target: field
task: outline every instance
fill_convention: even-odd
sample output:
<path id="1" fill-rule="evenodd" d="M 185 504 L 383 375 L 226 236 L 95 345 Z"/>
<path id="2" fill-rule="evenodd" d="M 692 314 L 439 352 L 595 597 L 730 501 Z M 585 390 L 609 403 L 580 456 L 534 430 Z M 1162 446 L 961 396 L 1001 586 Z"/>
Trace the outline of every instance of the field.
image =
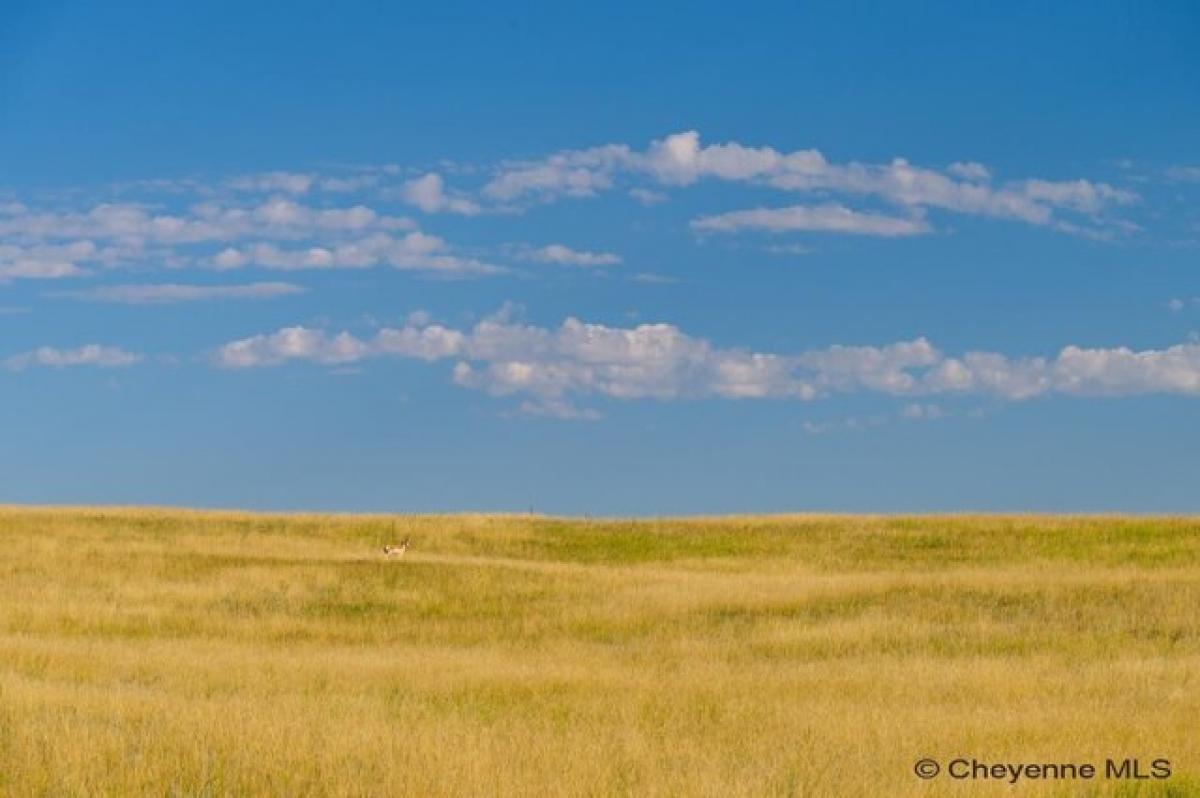
<path id="1" fill-rule="evenodd" d="M 0 795 L 581 795 L 836 796 L 1057 794 L 1200 795 L 1200 519 L 804 516 L 602 522 L 528 516 L 282 516 L 154 510 L 0 508 Z M 1101 762 L 1110 757 L 1169 758 L 1174 772 L 1168 780 L 1004 783 L 917 779 L 913 762 L 927 755 L 943 762 L 958 755 L 993 762 Z M 409 534 L 415 544 L 403 561 L 384 561 L 378 547 Z"/>

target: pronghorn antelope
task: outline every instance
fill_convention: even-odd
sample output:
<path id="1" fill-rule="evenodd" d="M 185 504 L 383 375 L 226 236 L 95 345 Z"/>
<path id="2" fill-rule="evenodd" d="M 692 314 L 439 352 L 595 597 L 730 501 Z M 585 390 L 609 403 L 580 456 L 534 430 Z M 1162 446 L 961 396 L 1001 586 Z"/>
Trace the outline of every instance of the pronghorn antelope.
<path id="1" fill-rule="evenodd" d="M 382 550 L 385 556 L 389 558 L 402 558 L 410 546 L 410 538 L 406 537 L 399 545 L 384 545 Z"/>

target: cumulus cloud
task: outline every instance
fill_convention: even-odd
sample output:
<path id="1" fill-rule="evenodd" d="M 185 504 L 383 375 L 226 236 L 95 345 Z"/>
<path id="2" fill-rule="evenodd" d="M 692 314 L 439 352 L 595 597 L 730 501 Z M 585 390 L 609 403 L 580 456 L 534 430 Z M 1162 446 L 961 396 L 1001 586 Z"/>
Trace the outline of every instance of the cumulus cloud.
<path id="1" fill-rule="evenodd" d="M 1066 346 L 1053 357 L 1010 357 L 996 352 L 974 351 L 951 357 L 923 338 L 875 346 L 834 346 L 791 353 L 774 353 L 719 347 L 664 323 L 615 328 L 569 318 L 555 329 L 523 324 L 503 315 L 485 319 L 468 330 L 455 330 L 416 316 L 402 327 L 381 329 L 367 338 L 299 326 L 232 342 L 213 353 L 214 364 L 227 368 L 254 368 L 300 361 L 341 364 L 383 357 L 454 361 L 452 376 L 455 384 L 499 396 L 518 396 L 553 415 L 565 415 L 578 399 L 596 395 L 621 400 L 650 399 L 663 401 L 696 398 L 812 400 L 838 393 L 869 392 L 911 399 L 905 417 L 935 418 L 942 413 L 940 406 L 915 402 L 916 398 L 943 395 L 984 395 L 1017 402 L 1051 394 L 1102 396 L 1161 394 L 1200 395 L 1200 344 L 1182 344 L 1159 350 Z"/>
<path id="2" fill-rule="evenodd" d="M 458 358 L 454 373 L 455 382 L 500 396 L 524 392 L 542 399 L 562 399 L 573 393 L 597 393 L 622 398 L 675 398 L 692 395 L 754 396 L 772 393 L 808 395 L 810 388 L 792 381 L 778 357 L 730 350 L 717 350 L 705 341 L 688 336 L 669 324 L 645 325 L 629 329 L 608 327 L 567 319 L 557 330 L 510 322 L 503 317 L 491 317 L 465 332 L 433 324 L 422 326 L 412 322 L 401 328 L 384 328 L 368 339 L 304 328 L 294 328 L 233 342 L 219 349 L 213 358 L 220 367 L 239 368 L 279 365 L 288 361 L 345 362 L 373 357 L 394 356 L 432 360 Z"/>
<path id="3" fill-rule="evenodd" d="M 96 267 L 111 268 L 150 262 L 173 269 L 195 265 L 225 270 L 254 266 L 276 269 L 364 268 L 384 264 L 400 269 L 459 275 L 497 273 L 499 267 L 457 253 L 444 239 L 417 231 L 411 219 L 387 215 L 361 204 L 338 207 L 313 207 L 279 195 L 243 206 L 201 201 L 183 212 L 163 213 L 134 203 L 104 203 L 79 211 L 37 211 L 21 205 L 0 216 L 0 282 L 17 278 L 48 279 L 85 275 Z"/>
<path id="4" fill-rule="evenodd" d="M 541 160 L 503 163 L 482 191 L 488 198 L 510 202 L 526 198 L 544 201 L 564 196 L 590 196 L 614 186 L 619 175 L 647 178 L 661 186 L 687 186 L 704 179 L 750 183 L 792 192 L 825 194 L 832 193 L 876 198 L 912 211 L 927 209 L 1016 220 L 1032 224 L 1051 226 L 1062 213 L 1081 214 L 1091 219 L 1112 208 L 1137 202 L 1136 194 L 1104 183 L 1081 180 L 1055 181 L 1040 179 L 993 183 L 988 168 L 976 162 L 958 162 L 943 170 L 917 166 L 900 157 L 884 164 L 833 163 L 815 148 L 785 152 L 769 147 L 748 146 L 735 142 L 703 145 L 697 131 L 683 131 L 654 141 L 642 151 L 618 144 L 560 152 Z M 1056 229 L 1090 229 L 1078 225 Z"/>
<path id="5" fill-rule="evenodd" d="M 608 145 L 589 149 L 565 151 L 550 156 L 540 161 L 509 162 L 502 164 L 497 173 L 482 189 L 482 193 L 492 200 L 509 201 L 528 196 L 544 200 L 553 199 L 560 196 L 591 196 L 612 186 L 614 172 L 636 162 L 630 148 L 624 145 Z"/>
<path id="6" fill-rule="evenodd" d="M 0 204 L 0 280 L 79 278 L 100 269 L 135 266 L 181 268 L 203 265 L 219 268 L 358 268 L 368 263 L 439 273 L 476 274 L 498 271 L 442 242 L 436 254 L 413 253 L 413 246 L 436 238 L 420 232 L 413 220 L 361 202 L 330 203 L 332 197 L 369 190 L 372 197 L 400 200 L 427 213 L 473 214 L 511 210 L 564 197 L 587 197 L 619 186 L 647 206 L 665 199 L 664 189 L 711 181 L 738 183 L 820 198 L 818 203 L 779 203 L 704 216 L 691 222 L 695 230 L 729 233 L 751 230 L 902 236 L 929 232 L 938 211 L 1015 220 L 1101 240 L 1138 229 L 1111 214 L 1139 198 L 1131 192 L 1102 182 L 1037 178 L 999 181 L 978 161 L 958 161 L 944 168 L 921 167 L 899 157 L 884 163 L 834 162 L 816 149 L 783 150 L 734 142 L 707 143 L 692 129 L 655 139 L 640 149 L 622 143 L 563 151 L 541 158 L 505 161 L 488 171 L 484 184 L 471 192 L 451 188 L 438 170 L 398 183 L 399 167 L 346 167 L 328 174 L 316 171 L 266 171 L 208 184 L 196 179 L 139 181 L 114 188 L 107 202 L 42 208 L 7 197 Z M 616 256 L 601 252 L 575 252 L 557 243 L 542 252 L 547 261 L 602 266 Z M 1188 179 L 1194 167 L 1177 166 L 1170 173 L 1174 179 Z M 157 201 L 125 201 L 138 192 Z M 855 199 L 870 203 L 871 208 L 855 208 Z"/>
<path id="7" fill-rule="evenodd" d="M 757 180 L 780 189 L 795 191 L 832 191 L 872 196 L 903 206 L 939 208 L 955 212 L 1011 218 L 1038 224 L 1048 223 L 1057 208 L 1097 213 L 1103 206 L 1132 203 L 1137 196 L 1105 184 L 1079 180 L 1069 181 L 1025 180 L 997 187 L 979 182 L 979 169 L 968 169 L 975 174 L 968 180 L 960 180 L 937 170 L 915 166 L 899 157 L 886 164 L 830 163 L 817 149 L 783 153 L 768 147 L 746 147 L 735 142 L 702 147 L 696 131 L 687 131 L 652 144 L 645 157 L 643 167 L 666 181 L 687 184 L 705 177 L 745 181 Z"/>
<path id="8" fill-rule="evenodd" d="M 518 407 L 519 412 L 525 415 L 545 417 L 563 420 L 575 420 L 594 421 L 602 418 L 602 414 L 592 408 L 579 408 L 569 402 L 558 399 L 523 400 Z"/>
<path id="9" fill-rule="evenodd" d="M 876 428 L 888 423 L 890 419 L 884 415 L 873 415 L 869 416 L 853 416 L 823 421 L 804 420 L 801 427 L 806 434 L 814 436 L 821 435 L 837 431 L 861 431 Z"/>
<path id="10" fill-rule="evenodd" d="M 621 263 L 621 258 L 617 255 L 605 252 L 595 252 L 583 250 L 575 250 L 561 244 L 557 243 L 538 248 L 526 250 L 524 254 L 528 259 L 540 262 L 588 267 L 597 266 L 615 265 Z"/>
<path id="11" fill-rule="evenodd" d="M 671 276 L 652 272 L 640 272 L 632 275 L 629 279 L 633 282 L 647 284 L 667 285 L 680 283 L 679 279 Z"/>
<path id="12" fill-rule="evenodd" d="M 219 299 L 264 299 L 303 293 L 306 289 L 295 284 L 279 282 L 259 282 L 239 285 L 203 285 L 170 283 L 164 284 L 132 284 L 108 286 L 64 293 L 63 296 L 87 301 L 136 305 L 149 304 L 164 304 Z"/>
<path id="13" fill-rule="evenodd" d="M 213 355 L 213 363 L 224 368 L 239 369 L 281 365 L 290 361 L 308 361 L 325 364 L 343 364 L 386 355 L 431 361 L 457 355 L 462 349 L 465 338 L 461 332 L 432 324 L 421 325 L 417 320 L 402 328 L 383 328 L 370 340 L 362 340 L 346 332 L 332 334 L 323 330 L 296 326 L 282 329 L 274 333 L 254 336 L 224 345 Z"/>
<path id="14" fill-rule="evenodd" d="M 380 181 L 383 170 L 374 171 L 344 177 L 329 176 L 318 179 L 316 185 L 320 190 L 333 193 L 349 193 L 361 191 L 377 185 Z"/>
<path id="15" fill-rule="evenodd" d="M 1169 167 L 1166 171 L 1166 175 L 1168 179 L 1179 182 L 1200 182 L 1200 166 L 1192 165 L 1177 165 Z"/>
<path id="16" fill-rule="evenodd" d="M 477 275 L 504 271 L 421 229 L 410 217 L 394 215 L 373 200 L 398 200 L 428 213 L 474 215 L 490 211 L 518 211 L 534 203 L 595 195 L 618 187 L 646 206 L 665 200 L 665 190 L 711 180 L 783 191 L 789 200 L 701 215 L 690 223 L 695 231 L 729 234 L 755 230 L 776 233 L 826 232 L 891 237 L 930 233 L 942 212 L 1016 220 L 1101 240 L 1138 229 L 1112 213 L 1139 199 L 1132 191 L 1097 181 L 1032 178 L 1001 181 L 982 163 L 965 160 L 937 168 L 918 166 L 900 157 L 881 163 L 833 162 L 817 149 L 779 149 L 733 142 L 706 142 L 692 129 L 653 139 L 641 148 L 619 143 L 560 151 L 545 157 L 505 161 L 484 172 L 483 184 L 469 190 L 451 188 L 443 175 L 472 173 L 447 165 L 405 181 L 395 166 L 346 166 L 327 171 L 265 171 L 207 183 L 198 179 L 145 180 L 114 187 L 105 201 L 84 204 L 59 198 L 53 206 L 6 197 L 0 204 L 0 282 L 84 277 L 106 269 L 260 268 L 282 270 L 390 267 L 439 275 Z M 601 266 L 620 262 L 615 253 L 578 250 L 556 243 L 517 254 L 533 260 L 581 266 Z M 1174 179 L 1187 179 L 1195 167 L 1177 166 L 1170 172 Z"/>
<path id="17" fill-rule="evenodd" d="M 78 241 L 68 244 L 23 246 L 0 243 L 0 283 L 14 279 L 57 279 L 76 276 L 86 273 L 83 264 L 97 259 L 99 250 L 91 241 Z"/>
<path id="18" fill-rule="evenodd" d="M 293 194 L 302 194 L 307 193 L 316 181 L 316 177 L 312 174 L 281 171 L 274 171 L 240 176 L 232 179 L 228 183 L 229 187 L 241 191 L 246 191 L 262 193 L 281 192 Z"/>
<path id="19" fill-rule="evenodd" d="M 341 169 L 332 174 L 320 174 L 309 172 L 273 171 L 240 175 L 225 181 L 224 187 L 233 191 L 247 193 L 301 195 L 316 191 L 335 193 L 346 193 L 362 191 L 377 185 L 384 175 L 394 173 L 396 168 L 392 166 L 355 166 Z M 187 189 L 205 191 L 205 187 L 195 181 L 154 181 L 165 182 Z M 143 185 L 148 181 L 140 181 Z"/>
<path id="20" fill-rule="evenodd" d="M 272 197 L 251 206 L 233 206 L 210 202 L 196 204 L 183 213 L 161 213 L 135 203 L 102 203 L 81 211 L 37 211 L 26 208 L 22 212 L 0 216 L 0 240 L 7 239 L 10 243 L 29 245 L 36 243 L 74 240 L 75 245 L 102 241 L 125 245 L 132 250 L 151 244 L 170 246 L 225 242 L 252 237 L 296 240 L 331 234 L 358 233 L 374 230 L 392 231 L 415 229 L 410 219 L 382 215 L 363 205 L 338 208 L 317 208 L 280 197 Z"/>
<path id="21" fill-rule="evenodd" d="M 21 370 L 31 367 L 65 368 L 79 366 L 93 366 L 103 368 L 122 368 L 134 365 L 144 360 L 142 355 L 129 352 L 117 347 L 94 344 L 89 344 L 73 349 L 61 349 L 50 347 L 43 347 L 11 356 L 4 361 L 5 367 L 11 370 Z"/>
<path id="22" fill-rule="evenodd" d="M 702 232 L 732 233 L 750 229 L 763 230 L 774 233 L 802 231 L 893 237 L 919 235 L 930 231 L 928 224 L 921 218 L 905 218 L 855 211 L 838 204 L 824 204 L 817 206 L 795 206 L 780 208 L 759 208 L 701 217 L 690 222 L 693 229 Z"/>
<path id="23" fill-rule="evenodd" d="M 363 359 L 370 351 L 366 344 L 347 333 L 330 335 L 323 331 L 296 326 L 282 329 L 272 334 L 259 335 L 225 344 L 215 355 L 215 363 L 226 368 L 244 368 L 280 365 L 290 360 L 305 360 L 326 364 L 343 364 Z"/>
<path id="24" fill-rule="evenodd" d="M 789 244 L 779 244 L 767 246 L 763 249 L 771 254 L 792 256 L 812 254 L 814 250 L 810 247 L 802 244 L 791 243 Z"/>
<path id="25" fill-rule="evenodd" d="M 991 178 L 990 170 L 982 164 L 977 162 L 954 162 L 946 169 L 950 174 L 966 180 L 979 181 L 987 180 Z"/>
<path id="26" fill-rule="evenodd" d="M 407 203 L 429 213 L 447 212 L 468 215 L 479 214 L 480 205 L 464 197 L 447 195 L 443 178 L 439 174 L 431 172 L 403 184 L 400 190 L 400 196 Z"/>
<path id="27" fill-rule="evenodd" d="M 943 418 L 945 414 L 943 410 L 939 405 L 931 403 L 909 403 L 901 410 L 901 417 L 910 420 L 934 420 Z"/>
<path id="28" fill-rule="evenodd" d="M 648 206 L 656 205 L 666 201 L 669 197 L 666 193 L 649 189 L 638 187 L 629 190 L 629 195 L 643 205 Z"/>
<path id="29" fill-rule="evenodd" d="M 228 247 L 209 259 L 209 265 L 220 270 L 236 269 L 252 265 L 275 270 L 358 269 L 387 265 L 399 270 L 413 270 L 450 275 L 493 274 L 503 271 L 500 267 L 472 258 L 455 255 L 441 238 L 419 232 L 412 232 L 400 237 L 378 233 L 329 245 L 300 248 L 280 246 L 270 242 L 257 242 L 239 247 Z"/>

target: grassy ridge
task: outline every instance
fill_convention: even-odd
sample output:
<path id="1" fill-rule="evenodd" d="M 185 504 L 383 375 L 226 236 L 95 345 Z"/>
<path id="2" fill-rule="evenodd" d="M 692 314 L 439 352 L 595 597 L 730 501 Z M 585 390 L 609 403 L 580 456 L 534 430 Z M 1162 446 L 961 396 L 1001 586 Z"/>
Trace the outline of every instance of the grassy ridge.
<path id="1" fill-rule="evenodd" d="M 1023 517 L 780 517 L 603 522 L 496 516 L 285 516 L 146 510 L 50 510 L 0 509 L 0 794 L 402 794 L 871 795 L 995 793 L 1004 785 L 917 781 L 910 769 L 920 756 L 974 756 L 995 761 L 1102 761 L 1105 756 L 1169 757 L 1177 774 L 1165 784 L 1093 783 L 1082 788 L 1105 794 L 1200 795 L 1200 522 L 1190 519 Z M 415 546 L 403 562 L 384 562 L 377 547 L 409 534 Z M 1031 784 L 1021 792 L 1077 794 L 1081 785 Z"/>

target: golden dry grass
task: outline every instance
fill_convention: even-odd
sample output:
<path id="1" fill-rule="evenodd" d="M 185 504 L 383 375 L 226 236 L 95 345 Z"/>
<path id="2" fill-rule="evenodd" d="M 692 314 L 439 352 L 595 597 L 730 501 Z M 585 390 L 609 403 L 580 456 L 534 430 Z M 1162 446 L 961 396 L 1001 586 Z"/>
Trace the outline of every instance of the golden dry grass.
<path id="1" fill-rule="evenodd" d="M 992 761 L 1100 761 L 1109 756 L 1172 759 L 1174 775 L 1165 782 L 1028 783 L 1019 794 L 1200 795 L 1200 522 L 1190 519 L 1023 517 L 784 517 L 594 522 L 512 516 L 278 516 L 148 509 L 0 509 L 0 793 L 7 795 L 578 795 L 825 796 L 1010 794 L 1004 784 L 917 780 L 911 768 L 918 757 L 974 756 Z M 377 547 L 410 534 L 415 547 L 402 562 L 384 561 Z"/>

